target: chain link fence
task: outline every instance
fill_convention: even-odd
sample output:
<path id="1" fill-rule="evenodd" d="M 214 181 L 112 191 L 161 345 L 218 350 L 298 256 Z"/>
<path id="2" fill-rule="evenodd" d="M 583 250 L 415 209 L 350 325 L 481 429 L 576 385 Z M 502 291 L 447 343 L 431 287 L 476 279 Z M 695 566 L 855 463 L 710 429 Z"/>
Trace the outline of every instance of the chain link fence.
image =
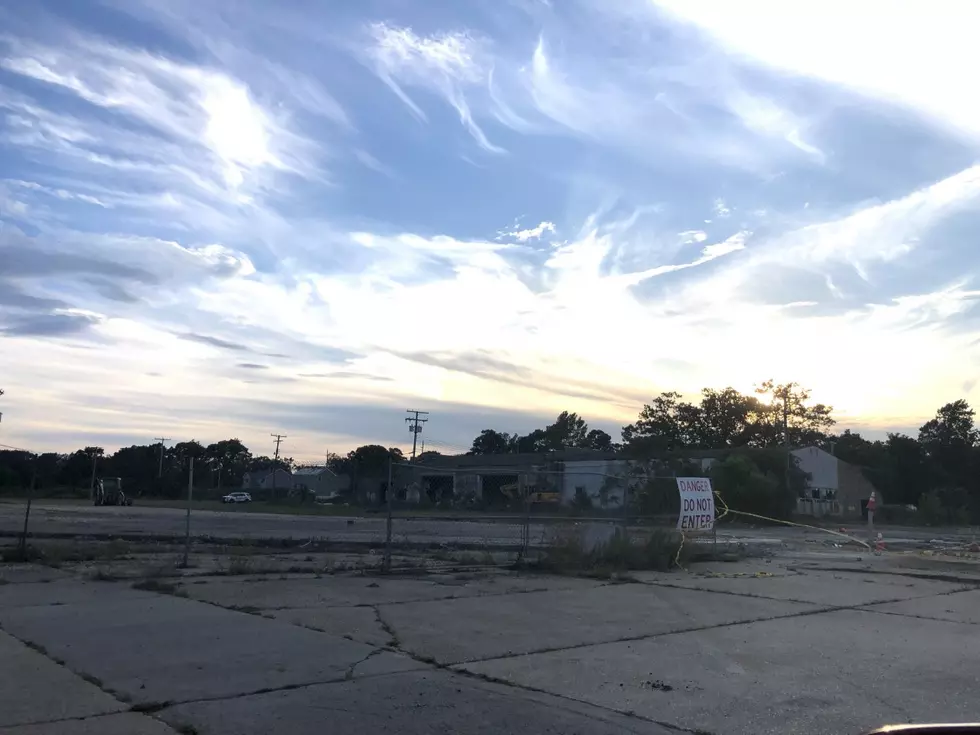
<path id="1" fill-rule="evenodd" d="M 662 558 L 676 553 L 668 550 L 685 541 L 675 529 L 680 508 L 676 480 L 679 471 L 688 474 L 695 468 L 674 466 L 664 462 L 629 461 L 618 458 L 571 462 L 538 457 L 528 458 L 497 456 L 453 458 L 438 463 L 392 462 L 388 477 L 359 482 L 351 498 L 369 513 L 384 513 L 384 568 L 398 566 L 398 557 L 413 553 L 442 563 L 469 566 L 548 565 L 560 556 L 565 562 L 600 563 L 604 554 L 631 558 L 627 565 L 643 565 L 640 551 L 655 546 L 657 559 L 646 560 L 652 568 L 665 566 Z M 689 544 L 705 540 L 689 536 Z"/>

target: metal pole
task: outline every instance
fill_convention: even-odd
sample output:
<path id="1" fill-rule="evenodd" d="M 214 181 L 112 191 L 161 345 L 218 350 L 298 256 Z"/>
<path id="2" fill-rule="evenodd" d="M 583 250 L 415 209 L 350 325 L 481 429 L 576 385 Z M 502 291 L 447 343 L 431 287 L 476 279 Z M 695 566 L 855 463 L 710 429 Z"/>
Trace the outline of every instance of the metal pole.
<path id="1" fill-rule="evenodd" d="M 530 537 L 530 487 L 524 480 L 523 475 L 520 475 L 519 481 L 524 501 L 524 516 L 522 534 L 521 560 L 526 561 L 529 553 Z"/>
<path id="2" fill-rule="evenodd" d="M 187 568 L 189 561 L 190 539 L 191 512 L 193 489 L 194 467 L 194 457 L 189 457 L 189 470 L 188 491 L 186 515 L 185 528 L 185 541 L 182 567 Z"/>
<path id="3" fill-rule="evenodd" d="M 93 451 L 92 462 L 92 468 L 90 484 L 90 500 L 95 500 L 95 485 L 97 462 L 98 454 Z"/>
<path id="4" fill-rule="evenodd" d="M 385 495 L 386 507 L 386 531 L 385 548 L 383 558 L 382 570 L 386 572 L 390 571 L 391 563 L 392 521 L 392 459 L 390 455 L 389 456 L 387 483 Z"/>
<path id="5" fill-rule="evenodd" d="M 628 538 L 629 512 L 629 480 L 627 478 L 624 484 L 622 492 L 622 498 L 623 512 L 621 521 L 622 527 L 622 531 L 624 538 Z"/>
<path id="6" fill-rule="evenodd" d="M 19 556 L 22 561 L 27 561 L 26 550 L 28 527 L 32 501 L 35 489 L 37 473 L 37 456 L 35 456 L 30 487 L 28 496 L 23 528 L 20 540 L 19 549 Z"/>

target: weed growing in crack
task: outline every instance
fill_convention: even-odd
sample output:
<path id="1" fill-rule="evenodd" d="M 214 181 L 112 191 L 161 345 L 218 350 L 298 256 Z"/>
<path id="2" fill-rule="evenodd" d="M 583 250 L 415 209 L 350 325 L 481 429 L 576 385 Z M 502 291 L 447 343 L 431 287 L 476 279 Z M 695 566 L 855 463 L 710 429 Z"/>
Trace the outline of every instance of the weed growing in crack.
<path id="1" fill-rule="evenodd" d="M 176 584 L 151 578 L 152 579 L 146 579 L 133 583 L 132 588 L 137 590 L 153 592 L 181 597 L 187 597 L 186 591 L 178 588 Z"/>
<path id="2" fill-rule="evenodd" d="M 597 543 L 590 547 L 581 533 L 574 531 L 561 532 L 554 537 L 545 554 L 535 565 L 542 570 L 563 573 L 572 573 L 604 579 L 612 579 L 619 572 L 629 570 L 648 570 L 667 571 L 675 566 L 680 551 L 681 563 L 687 560 L 682 535 L 673 529 L 652 529 L 645 540 L 632 541 L 621 529 L 617 529 L 607 541 Z"/>

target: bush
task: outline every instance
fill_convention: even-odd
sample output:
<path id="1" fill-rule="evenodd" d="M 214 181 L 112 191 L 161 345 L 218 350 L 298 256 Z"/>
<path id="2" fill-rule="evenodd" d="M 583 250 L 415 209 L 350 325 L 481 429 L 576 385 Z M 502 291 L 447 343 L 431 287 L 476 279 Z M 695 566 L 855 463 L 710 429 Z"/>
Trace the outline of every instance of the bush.
<path id="1" fill-rule="evenodd" d="M 875 522 L 899 525 L 913 525 L 923 522 L 920 513 L 916 510 L 907 506 L 898 504 L 880 505 L 875 512 Z"/>
<path id="2" fill-rule="evenodd" d="M 945 520 L 946 514 L 939 496 L 935 492 L 932 492 L 921 495 L 918 506 L 918 513 L 921 521 L 927 525 L 941 525 Z"/>
<path id="3" fill-rule="evenodd" d="M 713 488 L 733 511 L 741 511 L 775 519 L 789 519 L 796 507 L 796 494 L 784 488 L 784 483 L 770 473 L 764 474 L 752 460 L 743 455 L 733 454 L 713 467 L 711 475 Z M 729 517 L 733 520 L 738 520 L 738 514 Z"/>
<path id="4" fill-rule="evenodd" d="M 618 528 L 608 540 L 588 549 L 580 533 L 570 531 L 559 533 L 552 541 L 540 566 L 553 571 L 576 571 L 580 572 L 644 570 L 667 571 L 675 565 L 679 552 L 683 546 L 683 537 L 677 530 L 657 528 L 650 531 L 646 540 L 635 542 Z"/>
<path id="5" fill-rule="evenodd" d="M 963 491 L 953 490 L 940 490 L 923 494 L 920 498 L 918 508 L 919 521 L 927 525 L 936 526 L 947 524 L 956 525 L 969 525 L 974 521 L 975 515 L 971 510 L 968 499 Z"/>
<path id="6" fill-rule="evenodd" d="M 593 507 L 593 503 L 591 498 L 584 487 L 576 487 L 574 497 L 571 504 L 574 509 L 579 510 L 591 510 Z"/>

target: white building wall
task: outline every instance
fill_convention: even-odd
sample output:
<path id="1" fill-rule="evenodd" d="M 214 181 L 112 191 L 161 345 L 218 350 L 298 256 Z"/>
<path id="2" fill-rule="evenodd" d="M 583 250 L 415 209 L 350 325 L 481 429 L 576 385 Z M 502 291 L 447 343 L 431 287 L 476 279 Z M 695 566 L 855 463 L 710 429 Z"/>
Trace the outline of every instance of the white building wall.
<path id="1" fill-rule="evenodd" d="M 792 451 L 793 455 L 798 458 L 800 469 L 810 474 L 808 485 L 810 489 L 832 490 L 835 494 L 839 487 L 838 461 L 835 456 L 817 447 L 807 447 Z"/>
<path id="2" fill-rule="evenodd" d="M 577 488 L 581 487 L 589 495 L 595 507 L 601 507 L 602 488 L 608 476 L 623 477 L 621 482 L 612 481 L 607 497 L 607 507 L 621 507 L 623 492 L 628 471 L 628 462 L 624 460 L 579 460 L 564 462 L 564 471 L 562 475 L 561 498 L 562 505 L 573 503 Z"/>

